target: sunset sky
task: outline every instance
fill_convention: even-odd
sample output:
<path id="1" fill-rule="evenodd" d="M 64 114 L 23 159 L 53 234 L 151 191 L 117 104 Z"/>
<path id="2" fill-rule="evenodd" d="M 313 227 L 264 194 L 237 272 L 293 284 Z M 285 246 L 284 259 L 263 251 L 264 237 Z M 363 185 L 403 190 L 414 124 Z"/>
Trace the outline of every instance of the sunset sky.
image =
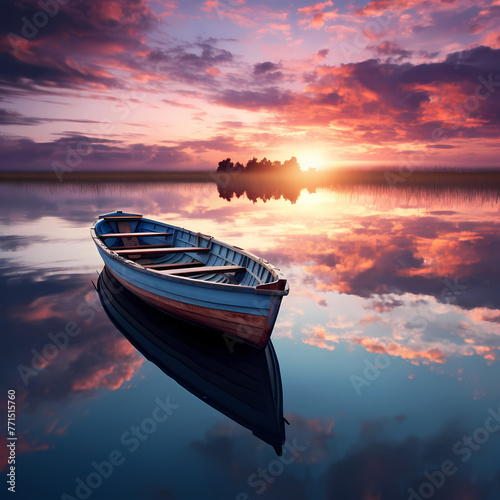
<path id="1" fill-rule="evenodd" d="M 401 0 L 298 2 L 275 0 L 264 4 L 248 0 L 156 0 L 16 0 L 2 7 L 0 26 L 0 170 L 47 170 L 64 167 L 67 171 L 116 170 L 213 170 L 224 157 L 245 162 L 253 156 L 281 161 L 296 155 L 303 168 L 313 167 L 321 169 L 348 166 L 390 165 L 429 168 L 436 166 L 498 166 L 500 125 L 500 1 L 446 0 L 439 1 Z"/>

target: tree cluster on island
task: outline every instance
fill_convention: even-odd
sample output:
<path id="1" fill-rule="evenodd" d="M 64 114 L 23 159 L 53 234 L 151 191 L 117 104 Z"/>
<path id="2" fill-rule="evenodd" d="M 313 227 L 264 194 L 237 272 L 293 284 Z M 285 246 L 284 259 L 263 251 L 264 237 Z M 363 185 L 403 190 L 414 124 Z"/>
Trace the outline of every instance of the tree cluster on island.
<path id="1" fill-rule="evenodd" d="M 233 163 L 230 158 L 223 160 L 218 163 L 217 173 L 230 173 L 234 174 L 239 173 L 254 173 L 277 174 L 281 173 L 285 174 L 296 173 L 302 171 L 296 157 L 292 157 L 292 158 L 283 162 L 277 161 L 272 162 L 266 158 L 264 158 L 260 161 L 254 156 L 245 166 L 239 162 Z"/>
<path id="2" fill-rule="evenodd" d="M 304 180 L 302 175 L 298 175 L 301 171 L 297 158 L 293 157 L 283 162 L 277 161 L 273 162 L 264 157 L 261 161 L 254 157 L 245 166 L 239 162 L 235 164 L 228 158 L 219 162 L 217 171 L 218 175 L 217 182 L 219 196 L 229 201 L 235 197 L 239 198 L 245 193 L 247 198 L 255 203 L 259 199 L 264 201 L 283 198 L 295 203 L 300 195 L 301 184 Z"/>

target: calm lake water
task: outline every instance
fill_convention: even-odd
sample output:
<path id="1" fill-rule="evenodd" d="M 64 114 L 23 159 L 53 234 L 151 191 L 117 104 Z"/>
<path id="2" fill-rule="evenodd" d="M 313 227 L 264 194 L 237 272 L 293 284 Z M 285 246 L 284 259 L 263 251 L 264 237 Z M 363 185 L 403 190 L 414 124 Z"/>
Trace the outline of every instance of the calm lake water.
<path id="1" fill-rule="evenodd" d="M 16 498 L 71 499 L 300 499 L 379 500 L 432 498 L 462 500 L 500 499 L 500 207 L 498 197 L 476 193 L 369 189 L 302 191 L 294 204 L 284 199 L 252 202 L 245 197 L 222 200 L 213 184 L 173 184 L 82 186 L 61 184 L 30 186 L 0 185 L 1 225 L 1 290 L 5 340 L 2 355 L 3 406 L 7 407 L 7 389 L 16 390 Z M 88 232 L 97 215 L 118 209 L 138 213 L 211 235 L 262 256 L 281 269 L 289 281 L 291 292 L 284 300 L 272 338 L 281 371 L 287 442 L 283 457 L 277 457 L 272 447 L 183 388 L 144 356 L 115 328 L 102 308 L 94 287 L 103 265 Z M 166 419 L 152 421 L 159 401 L 164 402 Z M 9 450 L 4 447 L 1 452 L 4 475 Z M 57 337 L 61 345 L 55 350 L 46 347 Z M 134 434 L 141 426 L 147 433 Z"/>

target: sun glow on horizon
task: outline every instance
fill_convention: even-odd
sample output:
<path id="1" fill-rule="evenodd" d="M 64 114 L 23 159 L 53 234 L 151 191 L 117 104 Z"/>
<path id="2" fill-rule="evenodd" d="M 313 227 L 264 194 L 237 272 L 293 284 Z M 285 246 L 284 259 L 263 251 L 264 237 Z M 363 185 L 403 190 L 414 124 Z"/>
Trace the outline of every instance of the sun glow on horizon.
<path id="1" fill-rule="evenodd" d="M 300 165 L 301 171 L 306 171 L 310 169 L 323 170 L 328 167 L 328 162 L 324 152 L 316 150 L 309 150 L 300 153 L 296 156 Z"/>

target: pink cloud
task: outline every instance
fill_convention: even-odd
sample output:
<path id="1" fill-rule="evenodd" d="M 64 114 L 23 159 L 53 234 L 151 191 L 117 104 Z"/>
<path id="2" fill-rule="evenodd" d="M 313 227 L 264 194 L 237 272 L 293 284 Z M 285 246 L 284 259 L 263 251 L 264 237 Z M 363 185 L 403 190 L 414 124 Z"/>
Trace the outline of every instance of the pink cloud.
<path id="1" fill-rule="evenodd" d="M 276 26 L 275 21 L 286 21 L 288 16 L 287 12 L 283 10 L 274 10 L 268 6 L 264 5 L 249 5 L 243 0 L 235 0 L 230 3 L 214 0 L 206 0 L 201 9 L 211 15 L 216 16 L 220 19 L 226 19 L 243 28 L 253 28 L 268 29 L 271 31 L 277 31 L 270 26 L 272 25 Z"/>
<path id="2" fill-rule="evenodd" d="M 429 2 L 426 0 L 374 0 L 369 2 L 363 7 L 357 10 L 356 13 L 359 16 L 367 17 L 380 15 L 385 12 L 388 11 L 393 14 L 397 14 L 407 10 L 422 7 L 429 10 L 446 9 L 452 9 L 456 7 L 456 0 L 439 0 L 436 2 Z"/>
<path id="3" fill-rule="evenodd" d="M 119 338 L 104 346 L 103 353 L 104 357 L 100 367 L 73 380 L 72 391 L 93 391 L 97 389 L 105 388 L 111 390 L 119 389 L 126 382 L 132 379 L 137 373 L 141 367 L 144 360 L 137 352 L 133 346 L 124 338 Z"/>
<path id="4" fill-rule="evenodd" d="M 301 8 L 298 9 L 298 13 L 305 18 L 299 21 L 299 26 L 303 26 L 307 29 L 318 29 L 323 27 L 327 21 L 335 19 L 339 17 L 338 10 L 324 12 L 325 8 L 333 6 L 333 2 L 329 0 L 329 1 Z"/>

